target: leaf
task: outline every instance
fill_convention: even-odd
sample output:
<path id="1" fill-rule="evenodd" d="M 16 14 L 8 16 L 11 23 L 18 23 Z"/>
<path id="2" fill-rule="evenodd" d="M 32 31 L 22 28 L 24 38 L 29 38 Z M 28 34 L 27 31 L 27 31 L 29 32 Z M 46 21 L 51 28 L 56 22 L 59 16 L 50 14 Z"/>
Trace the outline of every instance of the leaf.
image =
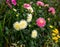
<path id="1" fill-rule="evenodd" d="M 0 22 L 0 36 L 2 33 L 2 26 Z"/>

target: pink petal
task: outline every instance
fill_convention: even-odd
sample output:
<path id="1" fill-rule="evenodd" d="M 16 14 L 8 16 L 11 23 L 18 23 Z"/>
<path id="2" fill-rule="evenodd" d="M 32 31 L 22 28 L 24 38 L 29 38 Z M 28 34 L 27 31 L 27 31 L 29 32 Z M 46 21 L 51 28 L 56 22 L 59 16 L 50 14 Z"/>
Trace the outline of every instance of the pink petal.
<path id="1" fill-rule="evenodd" d="M 11 0 L 12 4 L 14 5 L 18 4 L 16 2 L 16 0 Z"/>

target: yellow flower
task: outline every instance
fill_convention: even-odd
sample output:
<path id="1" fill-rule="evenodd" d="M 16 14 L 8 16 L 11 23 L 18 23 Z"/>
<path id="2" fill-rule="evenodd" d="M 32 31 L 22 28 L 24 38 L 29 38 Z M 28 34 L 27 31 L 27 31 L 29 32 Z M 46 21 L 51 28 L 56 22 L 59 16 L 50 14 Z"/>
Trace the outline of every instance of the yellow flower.
<path id="1" fill-rule="evenodd" d="M 57 33 L 59 33 L 58 29 L 55 29 Z"/>
<path id="2" fill-rule="evenodd" d="M 51 31 L 53 31 L 53 33 L 58 34 L 59 34 L 59 31 L 56 29 Z"/>
<path id="3" fill-rule="evenodd" d="M 57 36 L 59 39 L 60 37 L 59 35 L 58 35 Z"/>
<path id="4" fill-rule="evenodd" d="M 13 27 L 17 30 L 21 30 L 26 28 L 27 26 L 27 22 L 24 20 L 19 21 L 21 22 L 15 22 L 13 25 Z"/>
<path id="5" fill-rule="evenodd" d="M 15 22 L 13 25 L 13 27 L 17 30 L 21 29 L 20 28 L 20 26 L 19 22 Z"/>
<path id="6" fill-rule="evenodd" d="M 51 25 L 48 27 L 53 28 L 53 26 Z"/>
<path id="7" fill-rule="evenodd" d="M 20 16 L 19 15 L 19 14 L 20 13 L 16 14 L 16 17 Z"/>
<path id="8" fill-rule="evenodd" d="M 52 36 L 55 36 L 57 34 L 53 33 L 52 32 Z"/>
<path id="9" fill-rule="evenodd" d="M 25 29 L 27 26 L 27 22 L 25 20 L 21 20 L 19 24 L 20 24 L 20 30 L 23 29 Z"/>
<path id="10" fill-rule="evenodd" d="M 17 11 L 14 7 L 13 10 L 14 11 L 16 12 Z"/>
<path id="11" fill-rule="evenodd" d="M 57 39 L 58 41 L 58 37 L 52 37 L 52 39 L 56 41 Z"/>
<path id="12" fill-rule="evenodd" d="M 35 30 L 33 30 L 31 36 L 32 38 L 36 38 L 37 36 L 37 31 Z"/>
<path id="13" fill-rule="evenodd" d="M 58 40 L 56 40 L 55 43 L 58 43 Z"/>

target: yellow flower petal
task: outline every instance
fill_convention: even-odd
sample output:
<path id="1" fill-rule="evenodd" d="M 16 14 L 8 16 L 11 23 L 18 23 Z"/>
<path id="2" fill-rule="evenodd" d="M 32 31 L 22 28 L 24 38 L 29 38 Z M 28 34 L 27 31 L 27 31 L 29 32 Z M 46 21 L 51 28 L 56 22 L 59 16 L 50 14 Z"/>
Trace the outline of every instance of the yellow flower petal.
<path id="1" fill-rule="evenodd" d="M 16 17 L 20 16 L 19 15 L 19 14 L 20 13 L 16 14 Z"/>
<path id="2" fill-rule="evenodd" d="M 51 30 L 54 32 L 52 33 L 59 34 L 59 31 L 55 29 L 56 30 Z"/>
<path id="3" fill-rule="evenodd" d="M 53 28 L 53 26 L 51 25 L 48 27 Z"/>
<path id="4" fill-rule="evenodd" d="M 27 21 L 23 20 L 21 20 L 20 23 L 20 30 L 25 29 L 27 26 Z"/>
<path id="5" fill-rule="evenodd" d="M 20 26 L 19 22 L 15 22 L 13 25 L 13 27 L 17 30 L 21 29 L 20 28 Z"/>
<path id="6" fill-rule="evenodd" d="M 16 12 L 17 11 L 14 7 L 13 10 L 14 11 Z"/>
<path id="7" fill-rule="evenodd" d="M 36 38 L 37 36 L 37 31 L 35 30 L 33 30 L 31 36 L 32 38 Z"/>
<path id="8" fill-rule="evenodd" d="M 56 40 L 55 43 L 58 43 L 58 40 Z"/>
<path id="9" fill-rule="evenodd" d="M 60 37 L 59 35 L 58 35 L 57 36 L 59 39 Z"/>
<path id="10" fill-rule="evenodd" d="M 58 37 L 52 37 L 53 40 L 58 40 Z"/>
<path id="11" fill-rule="evenodd" d="M 53 33 L 52 32 L 52 36 L 55 36 L 57 34 Z"/>

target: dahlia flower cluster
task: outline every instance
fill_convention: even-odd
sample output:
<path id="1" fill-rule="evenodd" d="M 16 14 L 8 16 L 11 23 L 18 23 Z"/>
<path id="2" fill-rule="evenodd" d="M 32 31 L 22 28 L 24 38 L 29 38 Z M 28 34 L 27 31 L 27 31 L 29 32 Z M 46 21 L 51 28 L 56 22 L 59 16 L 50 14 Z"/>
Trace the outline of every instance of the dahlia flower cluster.
<path id="1" fill-rule="evenodd" d="M 18 21 L 13 24 L 14 29 L 18 31 L 21 30 L 26 29 L 28 25 L 29 22 L 30 24 L 31 20 L 32 22 L 34 10 L 33 9 L 31 5 L 32 4 L 25 3 L 24 2 L 23 7 L 28 10 L 27 17 L 27 19 L 25 21 L 24 19 L 19 22 Z M 35 24 L 40 28 L 44 28 L 46 26 L 46 22 L 48 22 L 44 19 L 46 18 L 40 17 L 35 20 Z M 55 8 L 51 7 L 48 6 L 50 5 L 49 4 L 45 4 L 41 1 L 37 1 L 36 5 L 40 7 L 48 7 L 50 8 L 48 9 L 48 13 L 49 11 L 53 16 L 55 13 Z M 33 30 L 31 34 L 31 36 L 32 38 L 36 38 L 37 36 L 37 30 Z M 11 0 L 12 4 L 14 5 L 18 4 L 16 2 L 16 0 Z M 17 12 L 17 10 L 13 8 L 13 11 Z M 15 15 L 18 16 L 18 15 L 19 14 Z M 7 0 L 7 2 L 8 2 L 8 1 Z M 29 14 L 29 12 L 30 12 L 30 13 Z M 48 20 L 49 20 L 49 19 L 48 18 Z"/>
<path id="2" fill-rule="evenodd" d="M 13 27 L 17 30 L 21 30 L 26 28 L 27 26 L 27 22 L 24 20 L 19 21 L 21 22 L 15 22 L 13 25 Z"/>
<path id="3" fill-rule="evenodd" d="M 28 3 L 30 2 L 25 2 L 24 4 L 20 2 L 20 3 L 16 0 L 6 0 L 6 4 L 10 7 L 8 8 L 11 8 L 11 14 L 12 12 L 14 16 L 11 16 L 10 19 L 14 18 L 13 19 L 12 21 L 11 21 L 13 26 L 12 29 L 13 27 L 13 31 L 17 32 L 18 31 L 17 35 L 18 34 L 17 38 L 18 38 L 18 41 L 17 39 L 16 41 L 17 44 L 14 43 L 11 44 L 14 45 L 17 47 L 17 45 L 19 42 L 20 44 L 20 40 L 19 39 L 20 39 L 24 41 L 21 41 L 22 44 L 21 43 L 20 47 L 24 47 L 21 45 L 25 45 L 24 46 L 26 45 L 23 43 L 27 43 L 28 40 L 29 42 L 28 41 L 29 44 L 32 43 L 32 45 L 37 45 L 33 43 L 35 43 L 39 42 L 39 45 L 41 40 L 43 41 L 40 43 L 44 44 L 45 41 L 45 45 L 46 44 L 48 40 L 50 44 L 50 40 L 52 40 L 51 43 L 53 42 L 54 43 L 58 43 L 58 42 L 60 38 L 59 31 L 56 27 L 52 26 L 52 24 L 53 26 L 55 21 L 53 20 L 56 20 L 56 14 L 55 16 L 56 12 L 56 9 L 48 4 L 45 3 L 41 1 L 37 1 L 35 2 L 37 3 L 33 2 Z M 43 38 L 43 40 L 41 39 L 39 38 Z M 11 22 L 8 20 L 7 20 L 7 21 Z M 18 37 L 22 37 L 20 38 L 19 38 Z M 19 34 L 20 33 L 22 34 Z M 50 33 L 52 34 L 49 34 Z M 38 41 L 35 41 L 36 40 Z"/>

